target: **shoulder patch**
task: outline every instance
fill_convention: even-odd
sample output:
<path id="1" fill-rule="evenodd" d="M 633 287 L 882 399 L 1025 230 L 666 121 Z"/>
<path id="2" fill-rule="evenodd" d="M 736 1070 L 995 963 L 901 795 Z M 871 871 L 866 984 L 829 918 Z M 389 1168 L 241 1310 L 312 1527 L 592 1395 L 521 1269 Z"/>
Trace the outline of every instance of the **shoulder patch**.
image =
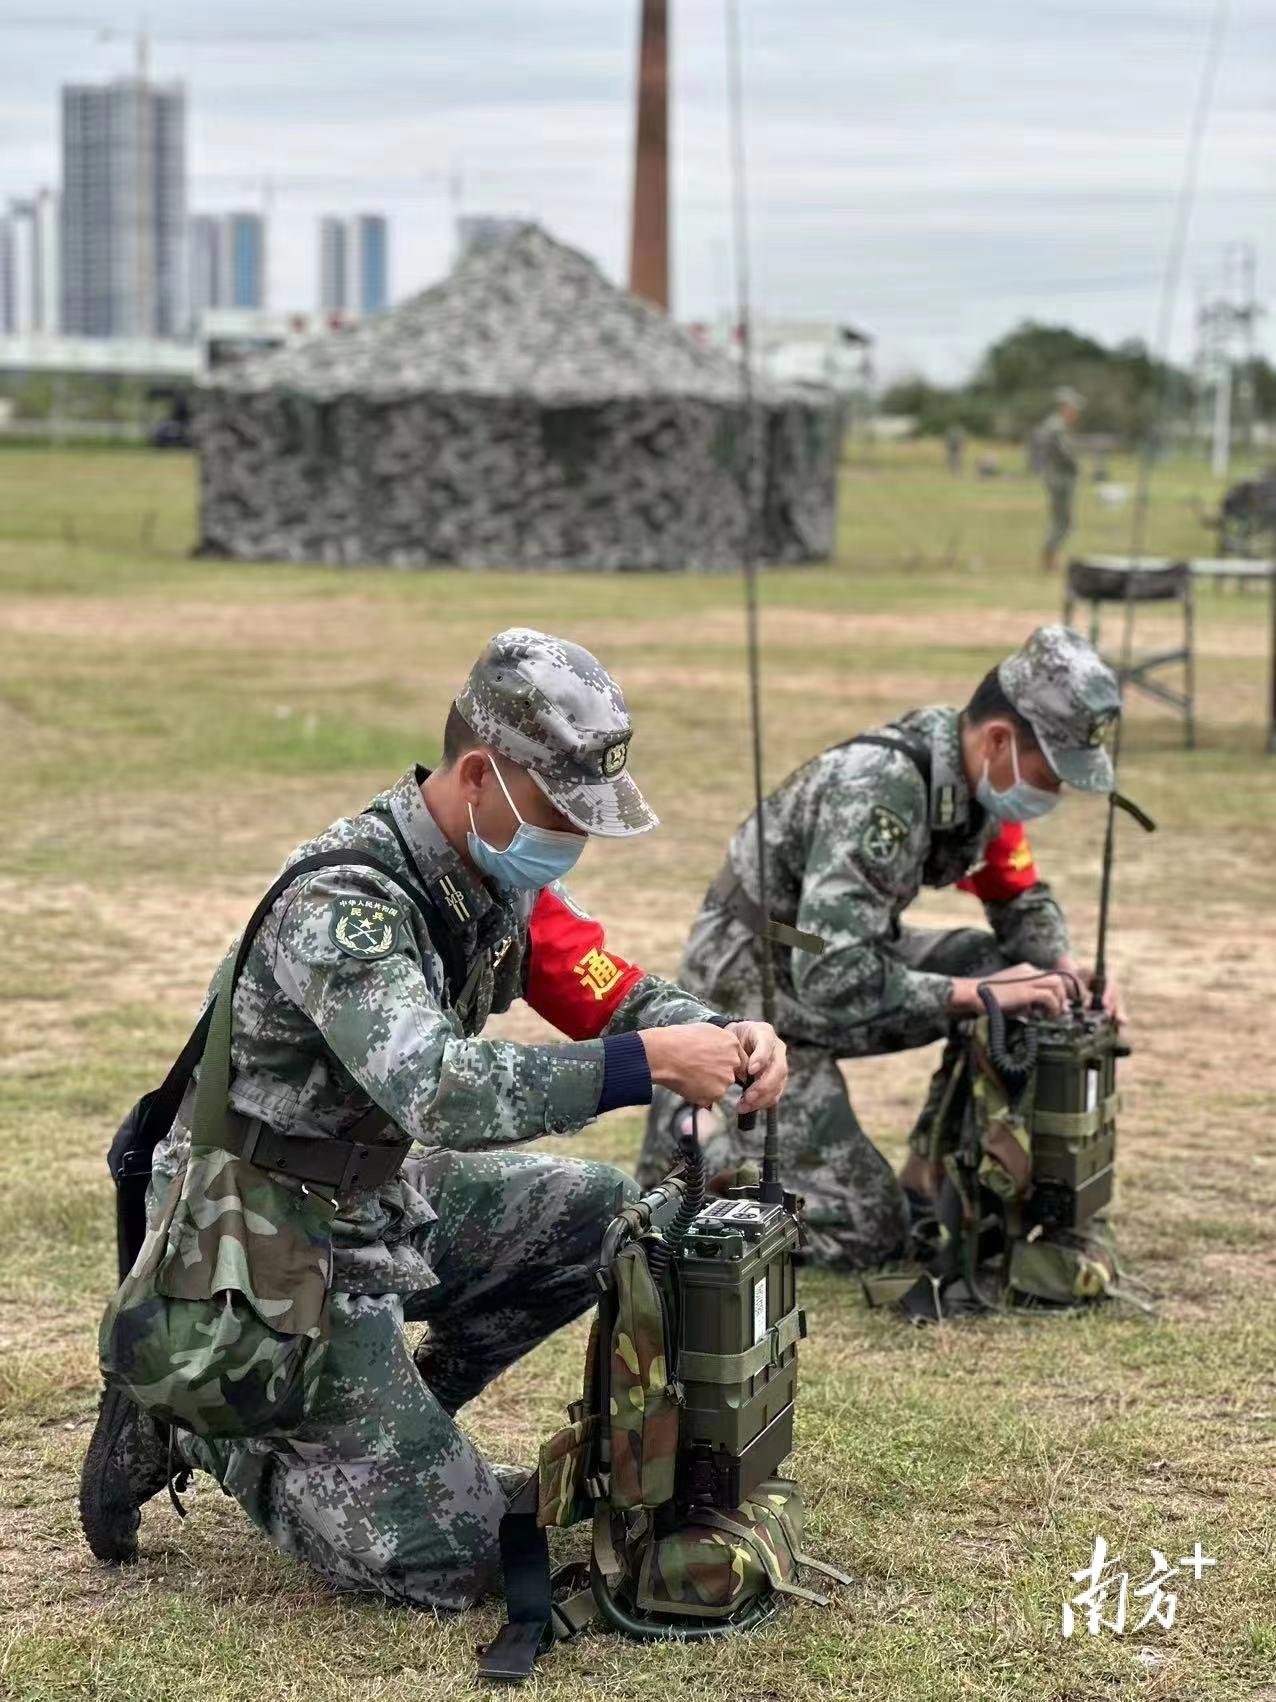
<path id="1" fill-rule="evenodd" d="M 386 956 L 394 949 L 403 912 L 401 907 L 386 900 L 372 899 L 339 898 L 333 902 L 330 923 L 330 939 L 345 955 L 362 960 L 373 960 Z"/>
<path id="2" fill-rule="evenodd" d="M 909 826 L 897 813 L 883 805 L 874 804 L 870 808 L 867 822 L 861 835 L 860 848 L 867 860 L 876 865 L 884 867 L 892 863 L 909 838 Z"/>

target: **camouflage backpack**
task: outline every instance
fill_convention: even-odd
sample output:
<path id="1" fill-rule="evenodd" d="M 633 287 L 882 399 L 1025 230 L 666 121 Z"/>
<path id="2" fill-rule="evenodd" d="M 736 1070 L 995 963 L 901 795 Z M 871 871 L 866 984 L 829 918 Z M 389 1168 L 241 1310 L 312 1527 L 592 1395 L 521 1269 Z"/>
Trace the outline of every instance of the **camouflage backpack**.
<path id="1" fill-rule="evenodd" d="M 502 1524 L 501 1544 L 509 1620 L 498 1638 L 481 1653 L 480 1672 L 490 1679 L 526 1679 L 537 1655 L 554 1640 L 575 1634 L 597 1617 L 631 1637 L 689 1639 L 751 1628 L 770 1615 L 784 1595 L 827 1606 L 827 1598 L 798 1583 L 800 1568 L 846 1583 L 846 1575 L 802 1552 L 803 1504 L 795 1483 L 775 1477 L 756 1485 L 735 1509 L 686 1504 L 678 1498 L 679 1385 L 676 1294 L 659 1229 L 643 1219 L 645 1201 L 623 1208 L 607 1241 L 622 1222 L 634 1234 L 603 1262 L 607 1292 L 590 1329 L 582 1398 L 568 1408 L 569 1423 L 540 1447 L 538 1467 Z M 550 1574 L 546 1530 L 592 1520 L 591 1561 Z"/>
<path id="2" fill-rule="evenodd" d="M 914 1257 L 902 1265 L 863 1277 L 864 1292 L 871 1306 L 896 1302 L 916 1322 L 949 1314 L 1005 1308 L 1079 1309 L 1118 1296 L 1142 1307 L 1118 1258 L 1115 1236 L 1100 1209 L 1074 1208 L 1055 1222 L 1046 1208 L 1059 1173 L 1081 1180 L 1080 1199 L 1088 1188 L 1110 1196 L 1117 1105 L 1112 1060 L 1122 1049 L 1113 1042 L 1107 1018 L 1092 1017 L 1081 1041 L 1095 1052 L 1093 1103 L 1062 1112 L 1042 1092 L 1042 1076 L 1052 1056 L 1048 1039 L 1041 1055 L 1028 1023 L 1006 1024 L 995 1013 L 964 1024 L 933 1129 L 931 1159 L 943 1176 L 933 1215 L 917 1214 L 912 1231 Z M 1064 1024 L 1058 1025 L 1060 1055 L 1076 1043 Z"/>
<path id="3" fill-rule="evenodd" d="M 289 866 L 266 893 L 221 972 L 214 995 L 162 1087 L 140 1100 L 122 1124 L 107 1159 L 116 1185 L 121 1286 L 106 1309 L 98 1335 L 102 1375 L 153 1416 L 207 1437 L 240 1439 L 294 1429 L 309 1410 L 327 1345 L 327 1300 L 331 1269 L 330 1225 L 352 1154 L 359 1157 L 359 1186 L 371 1186 L 397 1169 L 410 1143 L 363 1145 L 357 1136 L 388 1124 L 380 1112 L 364 1118 L 343 1139 L 273 1137 L 257 1163 L 261 1129 L 230 1111 L 232 993 L 256 931 L 278 897 L 298 878 L 320 867 L 365 865 L 400 883 L 392 870 L 375 858 L 352 850 L 315 853 Z M 172 1123 L 198 1063 L 189 1155 L 148 1226 L 145 1207 L 153 1151 Z"/>

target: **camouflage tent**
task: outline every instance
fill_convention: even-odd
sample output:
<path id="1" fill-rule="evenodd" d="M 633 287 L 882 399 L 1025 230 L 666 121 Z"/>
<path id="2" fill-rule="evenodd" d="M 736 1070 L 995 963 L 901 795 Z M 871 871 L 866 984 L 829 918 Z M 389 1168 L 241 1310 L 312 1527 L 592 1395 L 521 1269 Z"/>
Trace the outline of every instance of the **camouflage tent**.
<path id="1" fill-rule="evenodd" d="M 747 438 L 739 369 L 729 357 L 701 346 L 655 309 L 611 285 L 589 259 L 528 225 L 503 244 L 469 253 L 443 283 L 347 332 L 321 337 L 217 371 L 202 393 L 196 422 L 201 484 L 201 552 L 249 559 L 627 570 L 719 569 L 739 564 L 747 524 L 742 481 Z M 772 562 L 815 560 L 832 551 L 841 414 L 836 400 L 824 391 L 761 387 L 758 392 L 759 553 Z"/>

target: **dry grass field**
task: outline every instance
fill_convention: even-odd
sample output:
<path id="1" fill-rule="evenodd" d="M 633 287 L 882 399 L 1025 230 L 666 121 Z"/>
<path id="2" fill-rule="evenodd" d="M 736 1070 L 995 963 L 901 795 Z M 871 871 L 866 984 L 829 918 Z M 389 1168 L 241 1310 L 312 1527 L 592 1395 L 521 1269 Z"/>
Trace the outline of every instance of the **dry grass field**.
<path id="1" fill-rule="evenodd" d="M 159 1076 L 188 1027 L 216 958 L 291 845 L 364 801 L 415 758 L 432 759 L 449 697 L 486 636 L 513 621 L 559 630 L 596 650 L 624 681 L 637 722 L 633 767 L 664 821 L 650 840 L 592 848 L 575 884 L 624 952 L 672 973 L 686 925 L 748 798 L 740 585 L 730 580 L 392 573 L 192 563 L 193 468 L 183 456 L 10 449 L 0 453 L 0 1434 L 0 1693 L 24 1699 L 417 1699 L 471 1695 L 474 1645 L 495 1629 L 497 1606 L 443 1622 L 339 1596 L 272 1551 L 207 1480 L 182 1525 L 160 1501 L 144 1515 L 141 1564 L 116 1575 L 94 1565 L 78 1534 L 74 1489 L 96 1402 L 94 1330 L 113 1272 L 111 1202 L 102 1153 L 123 1110 Z M 809 1499 L 811 1545 L 854 1575 L 829 1610 L 788 1609 L 759 1635 L 706 1648 L 641 1647 L 593 1633 L 546 1659 L 530 1695 L 574 1702 L 606 1697 L 981 1702 L 1252 1702 L 1276 1697 L 1276 1087 L 1272 1057 L 1276 762 L 1262 756 L 1268 610 L 1261 595 L 1207 592 L 1200 598 L 1200 747 L 1184 752 L 1177 724 L 1154 705 L 1134 704 L 1123 784 L 1162 824 L 1155 838 L 1123 833 L 1114 953 L 1131 1012 L 1117 1225 L 1129 1263 L 1157 1294 L 1155 1315 L 996 1319 L 918 1332 L 866 1308 L 848 1282 L 810 1275 L 795 1470 Z M 1041 493 L 1024 479 L 949 480 L 932 445 L 847 463 L 836 562 L 768 577 L 764 593 L 768 775 L 910 704 L 962 699 L 985 668 L 1058 610 L 1059 588 L 1036 569 Z M 1218 1562 L 1198 1581 L 1180 1572 L 1175 1625 L 1114 1633 L 1061 1639 L 1060 1604 L 1101 1533 L 1137 1586 L 1161 1549 L 1172 1562 L 1199 1543 Z M 497 1458 L 528 1458 L 575 1390 L 582 1326 L 548 1343 L 467 1411 L 466 1423 Z M 1103 813 L 1077 798 L 1033 836 L 1085 945 L 1093 928 Z M 921 1053 L 854 1065 L 851 1091 L 882 1147 L 895 1158 L 934 1059 Z M 1215 494 L 1195 469 L 1158 474 L 1151 546 L 1199 550 L 1206 540 L 1192 505 Z M 624 1162 L 637 1150 L 639 1118 L 624 1113 L 559 1146 Z M 1121 550 L 1129 521 L 1085 493 L 1079 542 Z M 926 919 L 969 917 L 972 900 L 949 894 L 925 902 Z"/>

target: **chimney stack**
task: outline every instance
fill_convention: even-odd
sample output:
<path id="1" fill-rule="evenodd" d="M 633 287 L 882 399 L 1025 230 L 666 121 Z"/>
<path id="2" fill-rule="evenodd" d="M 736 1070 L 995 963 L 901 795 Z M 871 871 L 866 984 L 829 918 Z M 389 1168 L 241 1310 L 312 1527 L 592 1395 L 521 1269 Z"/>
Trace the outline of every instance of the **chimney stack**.
<path id="1" fill-rule="evenodd" d="M 668 0 L 642 0 L 642 15 L 631 236 L 629 290 L 668 312 L 669 304 L 668 99 Z"/>

